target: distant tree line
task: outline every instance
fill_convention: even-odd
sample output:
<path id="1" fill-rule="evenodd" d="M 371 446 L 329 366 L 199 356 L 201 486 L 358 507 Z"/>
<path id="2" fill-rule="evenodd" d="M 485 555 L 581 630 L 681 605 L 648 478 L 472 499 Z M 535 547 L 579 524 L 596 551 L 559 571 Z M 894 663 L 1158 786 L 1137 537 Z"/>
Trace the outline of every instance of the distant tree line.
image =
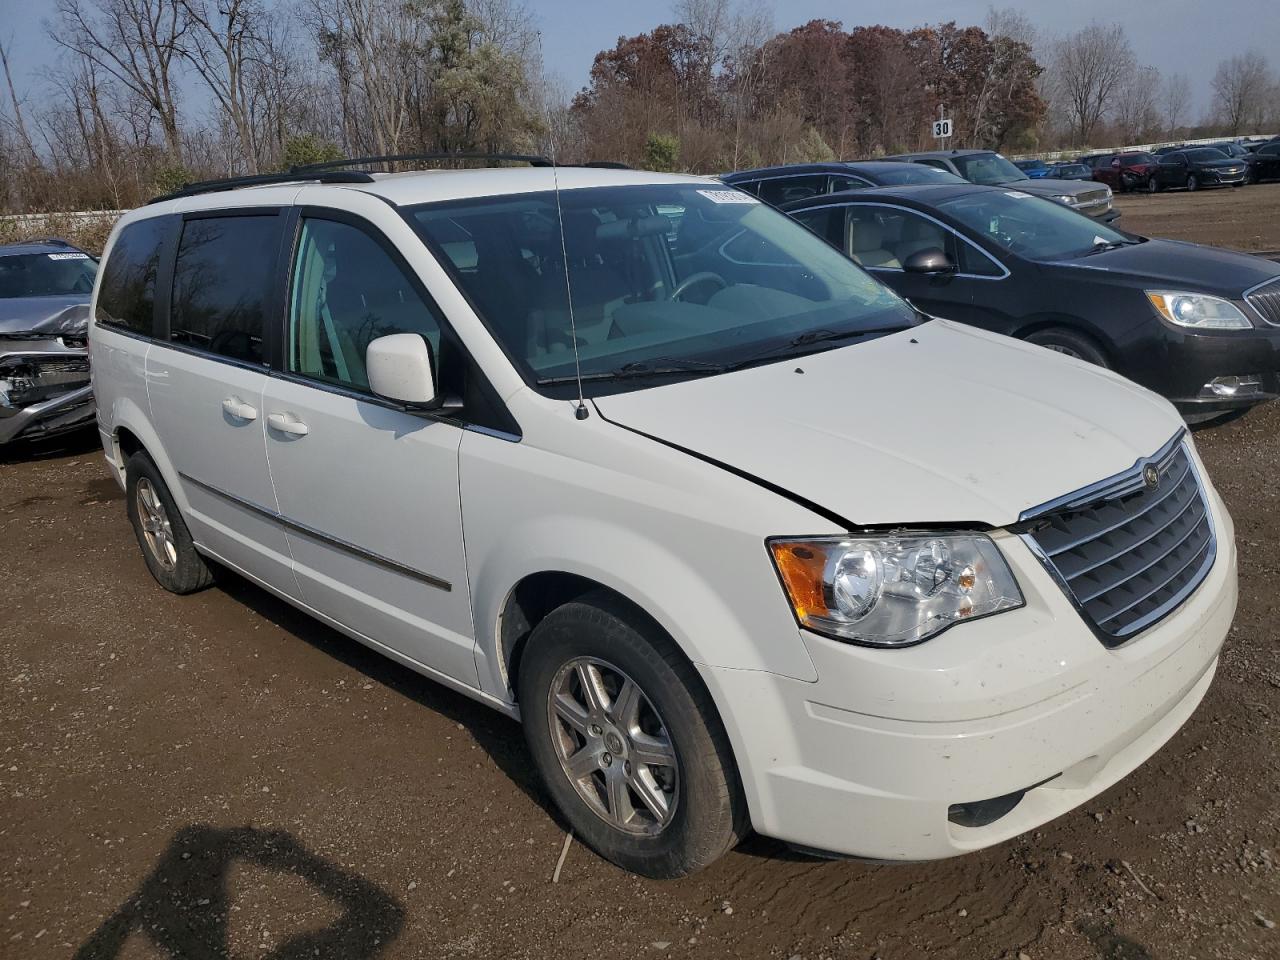
<path id="1" fill-rule="evenodd" d="M 933 145 L 928 124 L 944 112 L 955 122 L 951 144 L 1019 152 L 1280 129 L 1280 84 L 1262 53 L 1246 51 L 1222 61 L 1211 80 L 1214 102 L 1207 116 L 1191 126 L 1191 81 L 1138 63 L 1122 28 L 1094 23 L 1061 38 L 1041 35 L 1023 13 L 992 9 L 982 26 L 947 23 L 903 29 L 817 20 L 779 32 L 763 0 L 676 0 L 668 22 L 597 53 L 586 86 L 571 96 L 544 68 L 536 17 L 520 0 L 56 0 L 44 28 L 62 55 L 30 77 L 14 77 L 0 36 L 0 208 L 8 212 L 128 207 L 194 178 L 266 172 L 343 156 L 410 152 L 535 151 L 566 161 L 609 159 L 646 167 L 707 173 L 767 163 L 867 157 Z"/>

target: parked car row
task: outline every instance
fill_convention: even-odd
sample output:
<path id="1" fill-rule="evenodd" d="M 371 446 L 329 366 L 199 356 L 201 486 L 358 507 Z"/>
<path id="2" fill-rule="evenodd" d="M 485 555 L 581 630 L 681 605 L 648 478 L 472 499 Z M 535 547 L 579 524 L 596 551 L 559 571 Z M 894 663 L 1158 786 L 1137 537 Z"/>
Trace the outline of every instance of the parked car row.
<path id="1" fill-rule="evenodd" d="M 1155 192 L 1163 189 L 1182 188 L 1193 190 L 1215 186 L 1238 186 L 1280 178 L 1280 137 L 1269 140 L 1247 141 L 1225 141 L 1207 144 L 1166 145 L 1150 151 L 1132 150 L 1087 154 L 1070 161 L 1061 161 L 1051 164 L 1035 158 L 1015 161 L 1015 165 L 1030 178 L 1088 179 L 1107 184 L 1114 192 L 1143 191 Z"/>

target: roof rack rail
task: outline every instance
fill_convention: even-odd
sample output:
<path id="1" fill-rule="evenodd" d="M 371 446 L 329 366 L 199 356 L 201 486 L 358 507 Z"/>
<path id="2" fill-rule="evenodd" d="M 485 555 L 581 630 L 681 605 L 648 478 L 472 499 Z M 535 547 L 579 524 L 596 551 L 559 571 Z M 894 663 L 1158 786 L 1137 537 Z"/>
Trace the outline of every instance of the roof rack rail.
<path id="1" fill-rule="evenodd" d="M 479 160 L 494 162 L 504 162 L 525 163 L 537 167 L 551 166 L 553 161 L 538 155 L 491 153 L 443 152 L 445 153 L 424 153 L 394 154 L 353 158 L 302 165 L 291 168 L 291 172 L 298 173 L 338 169 L 350 166 L 383 163 L 418 161 L 446 161 Z"/>
<path id="2" fill-rule="evenodd" d="M 369 183 L 374 181 L 369 174 L 356 171 L 320 171 L 312 173 L 295 168 L 287 172 L 216 179 L 185 184 L 177 190 L 151 199 L 148 204 L 185 197 L 252 186 L 293 183 L 304 180 L 316 181 L 324 183 Z"/>
<path id="3" fill-rule="evenodd" d="M 589 161 L 581 164 L 567 164 L 564 166 L 578 166 L 586 168 L 612 169 L 621 170 L 629 170 L 634 169 L 626 163 L 615 161 Z"/>

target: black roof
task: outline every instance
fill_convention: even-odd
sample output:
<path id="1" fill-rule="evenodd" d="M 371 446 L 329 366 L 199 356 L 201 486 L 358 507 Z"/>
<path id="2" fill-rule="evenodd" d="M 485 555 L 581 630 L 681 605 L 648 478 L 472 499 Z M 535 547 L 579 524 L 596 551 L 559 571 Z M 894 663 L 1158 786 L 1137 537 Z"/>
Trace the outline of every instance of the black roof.
<path id="1" fill-rule="evenodd" d="M 864 188 L 814 196 L 782 204 L 779 208 L 787 212 L 828 205 L 834 202 L 855 201 L 872 201 L 876 199 L 891 199 L 926 209 L 938 203 L 955 197 L 984 192 L 1009 192 L 1009 186 L 997 186 L 979 185 L 965 182 L 954 184 L 917 184 Z"/>
<path id="2" fill-rule="evenodd" d="M 837 173 L 846 172 L 850 165 L 840 161 L 786 164 L 728 172 L 720 175 L 719 179 L 727 183 L 773 176 L 814 174 L 819 173 Z"/>

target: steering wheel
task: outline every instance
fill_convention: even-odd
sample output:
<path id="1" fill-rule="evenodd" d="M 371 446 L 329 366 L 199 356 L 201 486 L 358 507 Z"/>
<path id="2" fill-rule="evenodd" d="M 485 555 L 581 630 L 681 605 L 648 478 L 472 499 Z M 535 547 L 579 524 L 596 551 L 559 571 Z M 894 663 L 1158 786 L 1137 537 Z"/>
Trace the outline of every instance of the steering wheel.
<path id="1" fill-rule="evenodd" d="M 681 281 L 671 293 L 669 300 L 679 300 L 685 292 L 692 287 L 704 283 L 715 283 L 721 289 L 726 289 L 728 284 L 722 277 L 715 273 L 707 271 L 701 271 L 693 274 Z"/>

